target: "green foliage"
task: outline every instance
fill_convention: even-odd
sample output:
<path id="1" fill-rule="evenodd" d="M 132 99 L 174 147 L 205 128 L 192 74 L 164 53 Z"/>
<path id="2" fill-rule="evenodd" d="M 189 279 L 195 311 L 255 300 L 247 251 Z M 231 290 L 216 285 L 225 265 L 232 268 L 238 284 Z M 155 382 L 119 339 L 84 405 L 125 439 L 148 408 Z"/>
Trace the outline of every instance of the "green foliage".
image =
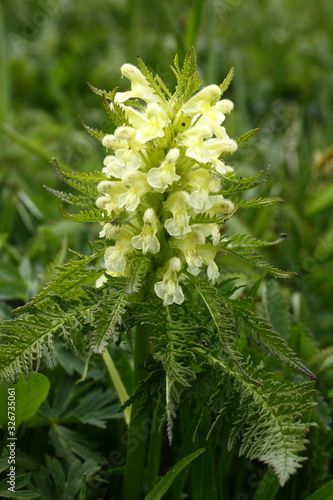
<path id="1" fill-rule="evenodd" d="M 258 128 L 256 129 L 254 129 L 247 132 L 241 136 L 236 138 L 236 143 L 237 141 L 238 146 L 242 146 L 245 144 L 253 137 L 258 133 L 260 129 Z"/>
<path id="2" fill-rule="evenodd" d="M 45 285 L 41 292 L 33 298 L 33 300 L 22 307 L 19 308 L 15 311 L 20 312 L 44 300 L 48 300 L 50 294 L 56 294 L 61 295 L 65 292 L 81 286 L 90 282 L 100 274 L 100 270 L 96 270 L 95 268 L 89 269 L 84 269 L 86 265 L 91 263 L 101 255 L 104 253 L 104 247 L 103 250 L 97 250 L 89 256 L 86 256 L 77 254 L 77 259 L 73 259 L 69 261 L 62 266 L 57 267 L 57 271 L 49 283 Z"/>
<path id="3" fill-rule="evenodd" d="M 180 69 L 179 63 L 179 59 L 177 55 L 174 60 L 174 67 L 171 66 L 171 68 L 174 72 L 177 82 L 174 97 L 179 99 L 180 103 L 186 102 L 190 96 L 196 92 L 200 87 L 202 83 L 197 72 L 196 55 L 194 48 L 188 50 L 183 63 L 183 67 Z"/>
<path id="4" fill-rule="evenodd" d="M 168 490 L 179 473 L 185 468 L 194 460 L 207 450 L 202 448 L 184 458 L 175 465 L 159 482 L 153 489 L 146 497 L 145 500 L 160 500 Z"/>
<path id="5" fill-rule="evenodd" d="M 229 450 L 238 442 L 240 443 L 239 453 L 252 460 L 257 459 L 273 467 L 282 487 L 305 459 L 299 455 L 305 449 L 304 444 L 305 435 L 309 432 L 309 424 L 301 420 L 313 405 L 309 395 L 312 384 L 308 382 L 299 383 L 297 386 L 289 382 L 281 382 L 265 373 L 261 373 L 260 367 L 253 369 L 250 365 L 246 367 L 251 379 L 258 381 L 259 385 L 232 370 L 222 361 L 211 357 L 216 369 L 220 368 L 222 373 L 227 374 L 233 383 L 232 391 L 229 395 L 229 400 L 220 412 L 233 409 L 235 413 L 233 417 L 233 424 L 229 438 L 228 445 Z"/>
<path id="6" fill-rule="evenodd" d="M 237 257 L 252 265 L 260 268 L 268 272 L 275 277 L 284 278 L 292 277 L 294 273 L 280 270 L 263 261 L 261 255 L 253 251 L 251 249 L 261 246 L 271 245 L 273 243 L 260 241 L 247 234 L 236 234 L 225 238 L 221 241 L 219 246 L 221 250 Z"/>
<path id="7" fill-rule="evenodd" d="M 137 58 L 139 68 L 146 79 L 146 80 L 150 85 L 151 87 L 160 98 L 165 101 L 165 96 L 171 97 L 171 93 L 170 92 L 160 78 L 153 75 L 149 70 L 144 62 L 141 57 Z"/>
<path id="8" fill-rule="evenodd" d="M 267 181 L 269 172 L 268 171 L 264 179 L 259 180 L 265 172 L 261 171 L 250 177 L 238 177 L 233 173 L 226 175 L 227 182 L 225 187 L 223 187 L 222 192 L 223 195 L 227 195 L 251 189 L 260 185 Z"/>
<path id="9" fill-rule="evenodd" d="M 13 411 L 16 427 L 30 419 L 36 412 L 42 403 L 46 398 L 48 394 L 50 386 L 50 381 L 43 375 L 38 373 L 32 372 L 28 380 L 21 376 L 17 383 L 11 386 L 15 389 L 15 411 Z M 1 404 L 0 423 L 4 428 L 7 423 L 7 413 L 5 410 L 7 406 L 8 390 L 8 385 L 3 382 L 0 386 L 0 398 Z"/>
<path id="10" fill-rule="evenodd" d="M 332 480 L 320 488 L 315 492 L 306 499 L 308 500 L 325 500 L 331 498 L 333 495 L 333 480 Z"/>
<path id="11" fill-rule="evenodd" d="M 78 214 L 71 214 L 67 212 L 63 205 L 60 205 L 59 208 L 61 215 L 68 219 L 77 222 L 103 222 L 107 221 L 107 212 L 96 208 L 93 208 L 89 210 L 80 211 Z"/>
<path id="12" fill-rule="evenodd" d="M 222 95 L 229 87 L 234 77 L 234 68 L 231 68 L 220 86 L 221 91 Z M 251 135 L 253 135 L 252 133 Z"/>
<path id="13" fill-rule="evenodd" d="M 71 193 L 60 191 L 53 189 L 47 186 L 44 186 L 46 190 L 55 196 L 62 201 L 77 206 L 82 206 L 86 207 L 90 205 L 92 201 L 92 199 L 91 198 L 86 196 L 74 195 Z"/>
<path id="14" fill-rule="evenodd" d="M 127 286 L 125 285 L 119 290 L 112 290 L 104 295 L 96 305 L 94 312 L 96 319 L 95 327 L 92 334 L 91 345 L 92 352 L 101 354 L 106 348 L 111 338 L 115 333 L 117 328 L 121 322 L 122 318 L 125 313 L 128 302 Z"/>

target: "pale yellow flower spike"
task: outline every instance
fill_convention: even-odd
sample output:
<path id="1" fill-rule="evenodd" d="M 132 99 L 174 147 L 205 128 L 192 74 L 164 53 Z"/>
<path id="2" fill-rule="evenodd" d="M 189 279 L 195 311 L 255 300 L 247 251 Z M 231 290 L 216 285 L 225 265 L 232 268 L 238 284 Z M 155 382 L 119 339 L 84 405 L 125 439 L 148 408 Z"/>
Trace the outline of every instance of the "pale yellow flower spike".
<path id="1" fill-rule="evenodd" d="M 96 282 L 97 288 L 107 283 L 107 275 L 114 277 L 129 277 L 133 268 L 133 259 L 142 254 L 150 258 L 157 276 L 163 278 L 153 284 L 156 295 L 163 300 L 163 305 L 180 304 L 184 301 L 184 294 L 178 280 L 183 268 L 195 276 L 206 271 L 209 280 L 216 281 L 220 274 L 215 260 L 221 238 L 219 221 L 227 214 L 232 214 L 235 208 L 232 202 L 219 194 L 225 175 L 232 172 L 233 168 L 220 159 L 222 155 L 236 151 L 238 143 L 229 137 L 223 125 L 226 115 L 233 110 L 233 102 L 221 98 L 221 88 L 216 85 L 206 86 L 183 103 L 175 96 L 168 98 L 158 89 L 148 73 L 130 64 L 124 64 L 121 68 L 122 75 L 129 79 L 131 84 L 130 90 L 116 93 L 110 107 L 110 111 L 120 123 L 113 133 L 104 135 L 101 141 L 107 152 L 102 170 L 106 178 L 98 184 L 96 206 L 107 213 L 99 235 L 108 243 L 104 256 L 105 272 Z"/>

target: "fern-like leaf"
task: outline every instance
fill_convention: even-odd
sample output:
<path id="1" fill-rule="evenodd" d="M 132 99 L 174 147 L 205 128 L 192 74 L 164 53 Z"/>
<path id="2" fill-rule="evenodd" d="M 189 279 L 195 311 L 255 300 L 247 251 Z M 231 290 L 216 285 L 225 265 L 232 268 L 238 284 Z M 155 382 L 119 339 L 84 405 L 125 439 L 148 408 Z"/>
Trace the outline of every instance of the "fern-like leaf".
<path id="1" fill-rule="evenodd" d="M 221 190 L 221 194 L 225 195 L 229 195 L 229 194 L 241 192 L 246 190 L 251 189 L 262 184 L 268 180 L 269 170 L 263 179 L 260 179 L 265 171 L 259 171 L 256 175 L 249 177 L 245 177 L 239 178 L 233 173 L 225 176 L 226 182 L 230 184 L 229 187 L 225 187 Z"/>
<path id="2" fill-rule="evenodd" d="M 59 209 L 62 216 L 73 221 L 78 222 L 106 222 L 110 220 L 107 211 L 101 209 L 93 208 L 89 210 L 80 211 L 78 214 L 71 214 L 67 212 L 63 205 L 59 205 Z"/>
<path id="3" fill-rule="evenodd" d="M 47 346 L 52 356 L 53 344 L 53 335 L 63 326 L 63 319 L 58 317 L 50 317 L 45 315 L 25 314 L 18 318 L 11 320 L 5 321 L 1 324 L 0 331 L 0 346 L 1 350 L 0 365 L 0 381 L 5 379 L 8 383 L 11 381 L 15 381 L 23 371 L 27 376 L 32 369 L 38 369 L 39 363 L 42 356 L 44 346 Z"/>
<path id="4" fill-rule="evenodd" d="M 139 67 L 142 73 L 150 86 L 153 90 L 155 94 L 159 96 L 164 102 L 165 100 L 165 84 L 162 85 L 160 84 L 161 80 L 160 78 L 156 78 L 149 70 L 148 68 L 141 58 L 142 57 L 138 57 L 137 59 Z M 170 91 L 167 90 L 167 95 L 170 96 Z"/>
<path id="5" fill-rule="evenodd" d="M 220 241 L 219 248 L 223 251 L 235 256 L 253 266 L 258 267 L 276 277 L 285 278 L 293 277 L 296 273 L 283 271 L 274 267 L 262 260 L 262 256 L 254 252 L 252 248 L 259 246 L 269 245 L 273 243 L 269 242 L 264 242 L 256 239 L 248 235 L 241 235 L 237 234 Z M 248 240 L 248 244 L 244 243 L 247 238 Z M 252 241 L 252 244 L 249 242 Z"/>
<path id="6" fill-rule="evenodd" d="M 82 120 L 80 116 L 79 115 L 79 119 L 86 132 L 92 137 L 101 142 L 105 134 L 103 131 L 87 126 Z"/>
<path id="7" fill-rule="evenodd" d="M 112 290 L 101 298 L 94 311 L 96 320 L 95 324 L 95 328 L 92 335 L 91 344 L 91 351 L 94 353 L 102 354 L 108 345 L 110 339 L 117 330 L 126 311 L 129 297 L 125 286 L 121 290 Z"/>
<path id="8" fill-rule="evenodd" d="M 220 225 L 224 224 L 227 220 L 228 220 L 235 214 L 236 210 L 233 210 L 233 211 L 222 217 L 218 215 L 212 216 L 208 214 L 202 213 L 204 214 L 198 214 L 193 217 L 191 221 L 191 225 L 198 224 L 207 224 L 216 223 Z"/>
<path id="9" fill-rule="evenodd" d="M 31 301 L 15 310 L 15 312 L 20 312 L 43 300 L 48 299 L 50 294 L 55 294 L 62 295 L 72 289 L 88 283 L 97 278 L 102 272 L 98 269 L 93 268 L 91 269 L 85 269 L 85 267 L 105 252 L 104 246 L 103 249 L 96 252 L 89 256 L 80 255 L 78 254 L 79 259 L 72 260 L 60 267 L 56 267 L 57 271 L 49 283 L 47 283 L 39 294 L 34 297 Z"/>
<path id="10" fill-rule="evenodd" d="M 272 467 L 278 478 L 282 487 L 293 473 L 295 473 L 305 459 L 301 454 L 305 450 L 306 436 L 312 424 L 304 421 L 304 416 L 313 408 L 312 395 L 313 384 L 309 382 L 294 384 L 290 382 L 281 382 L 275 379 L 273 375 L 266 372 L 262 373 L 260 368 L 254 369 L 248 366 L 247 371 L 251 373 L 251 377 L 260 380 L 260 386 L 252 384 L 249 379 L 231 369 L 222 360 L 212 357 L 211 359 L 216 369 L 221 369 L 222 373 L 228 374 L 233 384 L 232 391 L 228 399 L 228 405 L 230 406 L 232 395 L 235 414 L 228 444 L 229 451 L 238 441 L 240 445 L 240 455 L 244 455 L 251 460 L 258 460 Z"/>
<path id="11" fill-rule="evenodd" d="M 205 305 L 214 324 L 214 326 L 218 335 L 218 341 L 221 345 L 223 354 L 230 360 L 235 363 L 239 370 L 246 376 L 247 375 L 243 367 L 243 357 L 237 349 L 236 344 L 237 333 L 236 322 L 232 312 L 228 306 L 226 299 L 222 295 L 217 293 L 215 288 L 204 280 L 188 274 L 188 279 L 197 291 Z M 252 379 L 253 384 L 257 382 Z"/>
<path id="12" fill-rule="evenodd" d="M 57 174 L 64 178 L 85 182 L 91 182 L 95 183 L 108 179 L 103 173 L 99 171 L 95 171 L 94 173 L 76 172 L 75 171 L 71 172 L 66 172 L 61 169 L 57 161 L 53 158 L 51 162 Z"/>
<path id="13" fill-rule="evenodd" d="M 240 208 L 264 208 L 272 205 L 279 202 L 283 202 L 284 201 L 282 198 L 278 197 L 273 197 L 269 198 L 261 198 L 249 200 L 245 200 L 245 199 L 235 202 L 235 200 L 233 200 L 234 204 L 235 204 Z"/>
<path id="14" fill-rule="evenodd" d="M 194 48 L 190 48 L 186 53 L 182 69 L 181 70 L 179 65 L 178 58 L 179 57 L 175 57 L 174 63 L 175 67 L 172 69 L 176 75 L 177 83 L 175 93 L 175 97 L 179 98 L 181 102 L 186 102 L 200 87 L 202 83 L 202 80 L 200 80 L 196 67 L 196 54 Z"/>
<path id="15" fill-rule="evenodd" d="M 101 97 L 105 96 L 108 99 L 113 100 L 114 96 L 118 89 L 118 87 L 114 88 L 111 92 L 104 90 L 98 89 L 88 82 L 87 83 L 87 84 L 90 89 L 93 92 Z"/>
<path id="16" fill-rule="evenodd" d="M 43 187 L 49 192 L 62 201 L 67 203 L 70 204 L 81 207 L 94 206 L 95 204 L 96 198 L 94 197 L 75 195 L 71 193 L 56 190 L 44 185 Z"/>
<path id="17" fill-rule="evenodd" d="M 140 289 L 147 276 L 149 270 L 150 264 L 150 260 L 144 255 L 138 255 L 131 259 L 130 264 L 131 269 L 131 273 L 128 279 L 127 286 L 127 293 L 130 294 L 137 293 Z"/>
<path id="18" fill-rule="evenodd" d="M 266 347 L 270 353 L 274 355 L 291 367 L 302 372 L 313 380 L 316 379 L 314 375 L 307 367 L 297 356 L 280 335 L 274 331 L 270 324 L 260 317 L 254 315 L 246 303 L 248 299 L 241 299 L 239 300 L 230 300 L 229 304 L 237 318 L 242 318 L 242 320 L 247 327 L 247 330 L 251 335 L 254 341 Z"/>
<path id="19" fill-rule="evenodd" d="M 180 318 L 173 318 L 169 308 L 162 312 L 155 308 L 155 316 L 150 324 L 155 335 L 152 339 L 153 352 L 154 358 L 162 364 L 165 374 L 166 410 L 167 433 L 170 444 L 172 440 L 173 421 L 176 416 L 176 410 L 179 404 L 181 392 L 185 388 L 190 387 L 192 380 L 196 377 L 190 366 L 191 359 L 195 359 L 195 355 L 191 347 L 195 346 L 194 337 L 198 327 L 181 312 L 177 311 Z M 150 311 L 150 318 L 153 317 Z"/>
<path id="20" fill-rule="evenodd" d="M 75 172 L 68 173 L 61 169 L 58 163 L 55 159 L 52 159 L 51 163 L 56 173 L 60 179 L 72 187 L 88 196 L 96 198 L 97 194 L 96 186 L 89 184 L 95 182 L 99 182 L 108 178 L 100 172 L 96 172 L 95 174 L 90 174 Z"/>

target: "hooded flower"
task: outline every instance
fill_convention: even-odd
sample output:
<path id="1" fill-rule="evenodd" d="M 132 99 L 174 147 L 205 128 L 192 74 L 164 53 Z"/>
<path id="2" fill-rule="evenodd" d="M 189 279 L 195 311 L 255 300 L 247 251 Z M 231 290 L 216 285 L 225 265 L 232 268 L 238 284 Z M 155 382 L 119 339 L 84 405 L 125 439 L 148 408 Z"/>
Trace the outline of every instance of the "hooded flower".
<path id="1" fill-rule="evenodd" d="M 213 206 L 213 197 L 209 195 L 211 192 L 215 192 L 219 189 L 220 185 L 220 180 L 215 177 L 208 171 L 201 168 L 188 173 L 188 184 L 192 190 L 189 203 L 191 207 L 200 212 L 206 211 Z"/>
<path id="2" fill-rule="evenodd" d="M 160 248 L 160 244 L 156 234 L 158 231 L 160 224 L 158 219 L 153 209 L 151 207 L 145 211 L 143 219 L 144 225 L 140 234 L 131 238 L 131 243 L 135 249 L 141 250 L 144 255 L 148 252 L 155 254 L 159 252 Z"/>
<path id="3" fill-rule="evenodd" d="M 129 64 L 124 64 L 121 68 L 121 72 L 123 76 L 127 77 L 131 82 L 131 91 L 123 92 L 117 92 L 115 96 L 115 100 L 120 103 L 122 103 L 129 99 L 134 98 L 134 99 L 139 98 L 146 102 L 146 103 L 157 102 L 160 100 L 145 78 L 141 72 L 136 66 Z"/>
<path id="4" fill-rule="evenodd" d="M 169 210 L 172 213 L 173 217 L 166 220 L 164 226 L 169 234 L 169 235 L 181 238 L 183 237 L 192 230 L 189 225 L 190 217 L 187 212 L 187 208 L 189 207 L 190 197 L 188 193 L 184 191 L 179 191 L 170 195 L 165 204 L 165 208 Z"/>
<path id="5" fill-rule="evenodd" d="M 170 305 L 173 303 L 180 304 L 184 301 L 184 295 L 182 290 L 178 282 L 177 274 L 181 269 L 181 261 L 178 257 L 173 257 L 167 264 L 167 269 L 163 276 L 163 280 L 155 283 L 154 288 L 156 295 L 162 299 L 165 306 Z"/>
<path id="6" fill-rule="evenodd" d="M 155 191 L 163 193 L 172 183 L 176 182 L 182 178 L 176 174 L 176 163 L 179 157 L 179 149 L 173 147 L 169 152 L 160 167 L 150 169 L 147 175 L 147 181 L 151 187 L 153 187 Z"/>

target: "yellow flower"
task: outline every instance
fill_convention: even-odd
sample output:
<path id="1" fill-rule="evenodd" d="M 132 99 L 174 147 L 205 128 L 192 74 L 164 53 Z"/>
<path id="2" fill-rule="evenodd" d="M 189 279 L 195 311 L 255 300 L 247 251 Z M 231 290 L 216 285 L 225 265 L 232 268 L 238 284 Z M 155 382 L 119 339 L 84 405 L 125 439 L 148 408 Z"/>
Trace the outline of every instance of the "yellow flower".
<path id="1" fill-rule="evenodd" d="M 206 126 L 195 125 L 182 133 L 178 139 L 180 145 L 186 146 L 185 155 L 195 160 L 200 163 L 207 163 L 210 161 L 210 157 L 209 153 L 206 148 L 205 139 L 211 138 L 212 132 L 210 128 Z"/>
<path id="2" fill-rule="evenodd" d="M 209 279 L 214 283 L 220 274 L 217 265 L 214 260 L 218 250 L 217 248 L 208 243 L 197 248 L 197 252 L 201 257 L 204 264 L 207 265 L 207 274 Z"/>
<path id="3" fill-rule="evenodd" d="M 133 171 L 123 176 L 123 182 L 127 190 L 119 196 L 119 207 L 124 208 L 130 212 L 134 212 L 137 208 L 140 202 L 141 197 L 148 192 L 150 188 L 146 180 L 146 176 L 144 173 L 137 171 Z"/>
<path id="4" fill-rule="evenodd" d="M 151 207 L 145 211 L 143 219 L 144 225 L 140 234 L 131 238 L 131 242 L 134 248 L 141 250 L 144 255 L 148 252 L 155 254 L 159 252 L 160 248 L 160 244 L 156 234 L 158 231 L 160 224 L 158 219 L 153 209 Z"/>
<path id="5" fill-rule="evenodd" d="M 181 304 L 184 300 L 184 295 L 182 290 L 178 282 L 177 274 L 181 269 L 181 261 L 178 257 L 173 257 L 167 264 L 167 270 L 163 276 L 163 280 L 155 283 L 154 288 L 156 295 L 162 299 L 164 306 L 171 305 L 172 303 Z"/>
<path id="6" fill-rule="evenodd" d="M 150 186 L 154 188 L 154 190 L 161 193 L 165 191 L 169 185 L 181 179 L 181 177 L 176 174 L 176 163 L 179 157 L 179 149 L 173 147 L 168 153 L 165 159 L 162 163 L 160 167 L 149 169 L 147 176 L 147 181 Z"/>
<path id="7" fill-rule="evenodd" d="M 155 103 L 151 103 L 147 105 L 146 111 L 146 115 L 142 124 L 138 126 L 136 137 L 137 141 L 143 144 L 151 140 L 165 135 L 164 128 L 170 123 L 170 119 L 167 115 L 159 105 Z"/>
<path id="8" fill-rule="evenodd" d="M 107 210 L 110 215 L 112 211 L 119 211 L 119 206 L 120 196 L 126 192 L 126 186 L 122 182 L 114 181 L 101 181 L 98 185 L 97 190 L 104 195 L 96 200 L 97 207 Z"/>
<path id="9" fill-rule="evenodd" d="M 154 102 L 158 102 L 159 99 L 144 77 L 139 69 L 135 66 L 127 63 L 121 67 L 121 73 L 131 81 L 131 91 L 123 92 L 117 92 L 115 96 L 115 100 L 120 103 L 122 103 L 129 99 L 134 98 L 139 98 L 143 100 L 148 103 Z"/>
<path id="10" fill-rule="evenodd" d="M 119 228 L 115 245 L 107 247 L 104 255 L 104 259 L 106 271 L 109 275 L 114 275 L 114 273 L 118 273 L 123 276 L 126 275 L 127 259 L 127 255 L 133 253 L 134 249 L 131 243 L 131 239 L 132 235 L 131 231 L 127 227 Z"/>
<path id="11" fill-rule="evenodd" d="M 211 192 L 216 192 L 220 187 L 220 181 L 215 177 L 207 170 L 200 168 L 189 173 L 187 177 L 188 179 L 188 183 L 192 190 L 189 203 L 191 207 L 195 209 L 196 211 L 203 212 L 211 208 L 213 205 L 212 197 L 210 195 Z"/>
<path id="12" fill-rule="evenodd" d="M 190 217 L 187 212 L 187 209 L 189 206 L 190 197 L 188 193 L 184 191 L 179 191 L 174 193 L 169 196 L 165 203 L 165 208 L 169 210 L 173 215 L 173 217 L 166 220 L 164 226 L 170 235 L 175 237 L 182 238 L 188 233 L 192 231 L 191 227 L 189 225 Z"/>
<path id="13" fill-rule="evenodd" d="M 188 267 L 187 269 L 191 274 L 196 275 L 200 272 L 200 268 L 203 263 L 202 257 L 198 254 L 197 250 L 199 246 L 205 244 L 205 237 L 201 232 L 196 230 L 186 235 L 184 239 L 180 239 L 172 238 L 171 243 L 172 247 L 177 248 L 182 251 Z"/>

